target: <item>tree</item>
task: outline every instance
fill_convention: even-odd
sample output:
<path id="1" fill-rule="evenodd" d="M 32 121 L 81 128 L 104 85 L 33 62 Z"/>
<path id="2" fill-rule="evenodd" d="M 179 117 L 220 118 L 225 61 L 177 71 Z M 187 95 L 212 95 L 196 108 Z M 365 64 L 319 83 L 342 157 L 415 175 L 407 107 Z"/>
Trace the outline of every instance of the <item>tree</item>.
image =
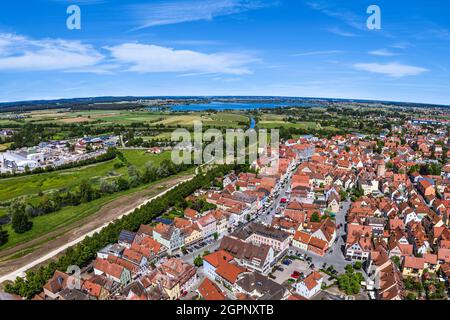
<path id="1" fill-rule="evenodd" d="M 0 246 L 8 242 L 8 240 L 9 236 L 8 231 L 4 230 L 3 231 L 1 225 L 0 228 Z"/>
<path id="2" fill-rule="evenodd" d="M 118 190 L 121 191 L 128 190 L 130 187 L 128 180 L 124 179 L 126 178 L 120 177 L 122 178 L 119 178 L 117 182 Z"/>
<path id="3" fill-rule="evenodd" d="M 92 201 L 93 197 L 93 189 L 91 183 L 87 180 L 82 180 L 79 187 L 80 193 L 80 197 L 83 202 L 88 202 Z"/>
<path id="4" fill-rule="evenodd" d="M 395 264 L 397 267 L 400 267 L 400 262 L 401 264 L 400 258 L 397 256 L 392 256 L 391 259 Z"/>
<path id="5" fill-rule="evenodd" d="M 354 269 L 359 270 L 362 268 L 362 264 L 361 261 L 356 261 L 354 265 Z"/>
<path id="6" fill-rule="evenodd" d="M 196 267 L 200 267 L 203 266 L 203 259 L 199 254 L 194 260 L 194 264 Z"/>
<path id="7" fill-rule="evenodd" d="M 216 232 L 212 235 L 214 236 L 214 240 L 217 241 L 219 236 L 217 232 Z"/>
<path id="8" fill-rule="evenodd" d="M 320 221 L 320 217 L 318 213 L 316 212 L 314 212 L 311 216 L 311 222 L 318 222 Z"/>
<path id="9" fill-rule="evenodd" d="M 352 265 L 348 265 L 345 267 L 346 273 L 338 277 L 338 283 L 339 289 L 343 291 L 347 294 L 350 295 L 359 293 L 359 292 L 361 288 L 361 283 L 364 279 L 364 278 L 361 273 L 357 272 L 354 272 Z"/>
<path id="10" fill-rule="evenodd" d="M 9 209 L 9 212 L 12 218 L 11 222 L 13 230 L 17 233 L 19 234 L 24 233 L 32 228 L 33 224 L 29 219 L 29 217 L 26 213 L 26 206 L 24 202 L 20 201 L 16 201 L 11 204 L 11 205 Z"/>

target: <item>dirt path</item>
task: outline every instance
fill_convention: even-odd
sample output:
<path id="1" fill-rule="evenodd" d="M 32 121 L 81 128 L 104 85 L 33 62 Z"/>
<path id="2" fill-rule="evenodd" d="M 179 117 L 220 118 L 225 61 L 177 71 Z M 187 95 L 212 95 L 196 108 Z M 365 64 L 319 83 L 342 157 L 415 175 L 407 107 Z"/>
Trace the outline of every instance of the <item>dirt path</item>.
<path id="1" fill-rule="evenodd" d="M 189 174 L 162 181 L 161 184 L 155 185 L 148 189 L 124 196 L 112 201 L 101 208 L 97 213 L 66 226 L 58 229 L 45 235 L 1 252 L 0 258 L 10 256 L 20 251 L 25 251 L 31 247 L 34 251 L 21 257 L 0 262 L 0 279 L 0 283 L 7 280 L 13 280 L 16 276 L 20 276 L 23 272 L 40 264 L 62 252 L 67 248 L 83 240 L 86 236 L 94 233 L 100 230 L 114 220 L 132 212 L 136 208 L 145 204 L 155 197 L 161 195 L 181 182 L 191 179 L 194 176 Z M 165 187 L 161 191 L 161 186 Z"/>

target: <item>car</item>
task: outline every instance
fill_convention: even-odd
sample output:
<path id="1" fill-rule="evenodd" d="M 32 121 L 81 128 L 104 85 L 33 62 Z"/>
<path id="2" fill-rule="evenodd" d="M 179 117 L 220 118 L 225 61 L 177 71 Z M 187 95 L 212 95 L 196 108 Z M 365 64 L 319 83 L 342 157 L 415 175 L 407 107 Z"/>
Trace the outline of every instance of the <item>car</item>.
<path id="1" fill-rule="evenodd" d="M 284 271 L 284 268 L 282 267 L 278 267 L 278 270 L 282 272 Z"/>
<path id="2" fill-rule="evenodd" d="M 292 260 L 288 259 L 284 259 L 282 263 L 287 266 L 290 266 L 288 265 L 292 264 Z"/>
<path id="3" fill-rule="evenodd" d="M 301 274 L 297 271 L 294 271 L 291 275 L 292 278 L 297 279 L 299 278 Z"/>
<path id="4" fill-rule="evenodd" d="M 187 291 L 184 291 L 181 293 L 181 297 L 185 297 L 188 293 Z"/>
<path id="5" fill-rule="evenodd" d="M 313 265 L 312 263 L 310 266 L 310 269 L 314 269 L 315 267 L 314 263 Z"/>

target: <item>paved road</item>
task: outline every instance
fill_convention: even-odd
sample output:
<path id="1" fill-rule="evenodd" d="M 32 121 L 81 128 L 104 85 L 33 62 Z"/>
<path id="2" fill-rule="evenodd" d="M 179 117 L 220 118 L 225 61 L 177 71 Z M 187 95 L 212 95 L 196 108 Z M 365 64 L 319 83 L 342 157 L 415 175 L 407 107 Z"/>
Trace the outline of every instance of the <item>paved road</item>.
<path id="1" fill-rule="evenodd" d="M 282 198 L 286 198 L 286 192 L 288 189 L 291 183 L 292 174 L 290 174 L 287 179 L 285 186 L 280 188 L 279 192 L 279 196 L 274 199 L 273 203 L 268 209 L 264 209 L 263 212 L 256 220 L 262 223 L 266 224 L 271 225 L 274 216 L 275 216 L 277 208 L 279 208 L 281 201 Z"/>
<path id="2" fill-rule="evenodd" d="M 337 271 L 342 273 L 345 272 L 345 266 L 351 262 L 346 261 L 342 249 L 345 243 L 344 241 L 345 231 L 343 226 L 337 232 L 337 236 L 335 241 L 330 250 L 322 257 L 313 253 L 302 250 L 291 246 L 290 249 L 303 253 L 312 258 L 312 262 L 316 268 L 321 268 L 324 263 L 326 263 L 329 265 L 333 265 Z M 342 208 L 336 215 L 336 225 L 342 224 L 345 227 L 345 223 L 346 215 L 349 209 L 350 205 L 350 200 L 342 203 Z"/>

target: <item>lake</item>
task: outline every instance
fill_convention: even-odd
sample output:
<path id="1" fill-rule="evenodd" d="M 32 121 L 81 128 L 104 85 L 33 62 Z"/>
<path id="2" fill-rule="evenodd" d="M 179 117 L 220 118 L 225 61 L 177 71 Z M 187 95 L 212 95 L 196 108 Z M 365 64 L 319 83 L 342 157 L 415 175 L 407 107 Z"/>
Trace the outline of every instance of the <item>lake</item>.
<path id="1" fill-rule="evenodd" d="M 197 104 L 181 105 L 171 106 L 172 111 L 195 111 L 216 110 L 220 111 L 227 110 L 244 110 L 265 109 L 269 108 L 292 107 L 310 107 L 314 106 L 313 104 L 304 102 L 273 102 L 255 103 L 225 102 L 213 101 L 210 103 Z"/>

